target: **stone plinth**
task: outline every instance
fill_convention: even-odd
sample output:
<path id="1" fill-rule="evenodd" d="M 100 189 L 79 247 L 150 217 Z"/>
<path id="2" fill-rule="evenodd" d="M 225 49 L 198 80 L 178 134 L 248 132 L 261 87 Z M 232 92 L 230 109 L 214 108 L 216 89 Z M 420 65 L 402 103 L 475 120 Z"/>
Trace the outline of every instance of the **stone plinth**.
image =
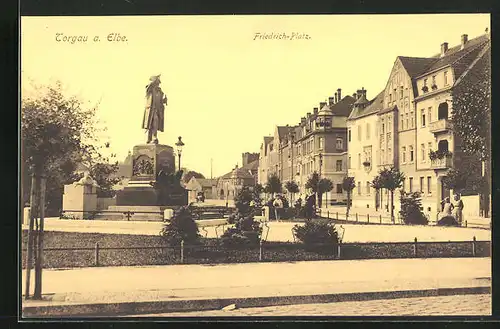
<path id="1" fill-rule="evenodd" d="M 78 182 L 64 186 L 63 205 L 63 210 L 66 216 L 70 216 L 79 219 L 85 219 L 89 217 L 91 213 L 97 210 L 97 194 L 95 182 L 90 178 L 87 172 L 84 177 Z"/>
<path id="2" fill-rule="evenodd" d="M 122 191 L 117 191 L 116 202 L 116 206 L 172 206 L 187 205 L 187 192 L 181 185 L 172 184 L 158 184 L 165 181 L 165 177 L 174 174 L 175 170 L 175 161 L 172 147 L 167 145 L 155 144 L 143 144 L 134 147 L 132 157 L 132 169 L 131 178 L 126 187 Z M 158 188 L 161 185 L 162 189 Z"/>

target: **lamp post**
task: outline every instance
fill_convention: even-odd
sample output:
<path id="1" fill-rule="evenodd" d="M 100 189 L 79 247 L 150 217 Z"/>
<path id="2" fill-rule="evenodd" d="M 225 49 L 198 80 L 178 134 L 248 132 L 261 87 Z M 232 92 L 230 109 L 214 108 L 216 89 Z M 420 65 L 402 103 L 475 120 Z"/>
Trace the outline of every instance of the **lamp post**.
<path id="1" fill-rule="evenodd" d="M 179 135 L 177 143 L 175 144 L 177 148 L 178 158 L 178 169 L 180 172 L 181 168 L 181 157 L 182 149 L 185 144 L 182 141 L 181 135 L 180 137 Z"/>
<path id="2" fill-rule="evenodd" d="M 323 161 L 323 157 L 322 153 L 319 153 L 319 177 L 321 180 L 321 174 Z"/>

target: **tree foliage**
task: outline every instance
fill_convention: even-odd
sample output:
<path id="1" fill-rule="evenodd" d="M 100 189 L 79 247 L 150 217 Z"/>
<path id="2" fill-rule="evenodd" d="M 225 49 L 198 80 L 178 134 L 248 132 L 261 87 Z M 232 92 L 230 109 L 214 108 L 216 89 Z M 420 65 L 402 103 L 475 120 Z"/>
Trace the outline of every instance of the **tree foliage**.
<path id="1" fill-rule="evenodd" d="M 422 210 L 421 199 L 421 192 L 406 193 L 403 191 L 401 191 L 400 200 L 401 204 L 401 208 L 399 212 L 402 219 L 405 224 L 428 225 L 428 220 L 425 216 Z"/>
<path id="2" fill-rule="evenodd" d="M 205 179 L 205 176 L 202 174 L 192 170 L 190 170 L 186 172 L 182 179 L 184 183 L 188 183 L 191 179 L 193 177 L 200 179 Z"/>
<path id="3" fill-rule="evenodd" d="M 299 188 L 297 183 L 294 181 L 288 181 L 285 183 L 285 187 L 289 193 L 297 193 L 299 192 Z"/>
<path id="4" fill-rule="evenodd" d="M 282 192 L 282 185 L 281 181 L 276 173 L 272 173 L 268 178 L 268 180 L 265 187 L 265 192 L 268 193 L 273 194 Z"/>
<path id="5" fill-rule="evenodd" d="M 342 188 L 347 194 L 347 210 L 346 214 L 347 218 L 349 216 L 349 212 L 351 205 L 351 199 L 352 191 L 355 187 L 355 178 L 353 177 L 344 177 L 342 183 Z"/>
<path id="6" fill-rule="evenodd" d="M 461 142 L 461 150 L 468 155 L 474 155 L 478 156 L 480 160 L 485 161 L 490 159 L 491 145 L 491 60 L 491 54 L 489 50 L 474 66 L 458 84 L 452 89 L 452 97 L 453 111 L 451 120 L 453 124 L 452 127 L 454 134 L 460 138 Z"/>
<path id="7" fill-rule="evenodd" d="M 312 192 L 316 193 L 318 192 L 318 188 L 319 182 L 320 181 L 319 174 L 315 171 L 309 176 L 305 185 L 305 187 L 312 190 Z"/>
<path id="8" fill-rule="evenodd" d="M 196 223 L 190 206 L 183 206 L 176 210 L 172 218 L 165 223 L 160 233 L 160 234 L 166 241 L 168 243 L 173 246 L 178 246 L 182 240 L 187 244 L 194 244 L 198 243 L 201 236 L 199 233 L 198 227 Z"/>

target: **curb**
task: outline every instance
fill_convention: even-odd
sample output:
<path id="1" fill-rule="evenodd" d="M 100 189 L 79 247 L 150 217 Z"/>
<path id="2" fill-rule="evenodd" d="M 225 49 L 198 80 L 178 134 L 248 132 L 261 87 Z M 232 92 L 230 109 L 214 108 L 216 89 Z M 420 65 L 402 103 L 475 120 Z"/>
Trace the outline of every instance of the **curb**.
<path id="1" fill-rule="evenodd" d="M 67 317 L 88 317 L 134 315 L 162 313 L 219 310 L 228 305 L 235 304 L 237 308 L 261 307 L 285 305 L 325 303 L 405 298 L 441 296 L 481 294 L 491 294 L 491 287 L 483 286 L 479 287 L 445 288 L 416 290 L 354 293 L 307 295 L 289 296 L 233 298 L 155 301 L 110 303 L 44 306 L 29 306 L 23 307 L 22 314 L 23 318 L 27 317 L 36 318 Z"/>

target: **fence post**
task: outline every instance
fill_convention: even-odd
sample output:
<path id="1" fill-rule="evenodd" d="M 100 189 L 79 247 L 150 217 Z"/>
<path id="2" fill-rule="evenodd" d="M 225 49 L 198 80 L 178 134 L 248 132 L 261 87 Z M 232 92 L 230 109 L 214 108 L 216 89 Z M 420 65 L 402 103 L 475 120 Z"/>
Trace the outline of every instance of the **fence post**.
<path id="1" fill-rule="evenodd" d="M 99 243 L 96 242 L 95 247 L 95 266 L 98 267 L 99 265 Z"/>
<path id="2" fill-rule="evenodd" d="M 367 221 L 369 224 L 370 220 L 370 216 L 371 215 L 367 214 Z"/>
<path id="3" fill-rule="evenodd" d="M 413 249 L 414 257 L 417 257 L 417 239 L 415 236 L 414 241 L 414 247 Z"/>
<path id="4" fill-rule="evenodd" d="M 382 224 L 382 217 L 380 213 L 379 217 L 380 221 L 380 224 Z"/>
<path id="5" fill-rule="evenodd" d="M 336 212 L 336 218 L 338 221 L 338 212 Z"/>
<path id="6" fill-rule="evenodd" d="M 356 222 L 358 222 L 358 213 L 356 213 Z"/>
<path id="7" fill-rule="evenodd" d="M 181 247 L 180 250 L 180 262 L 183 263 L 184 259 L 184 240 L 181 240 L 180 247 Z"/>
<path id="8" fill-rule="evenodd" d="M 465 220 L 465 226 L 467 229 L 467 220 Z"/>
<path id="9" fill-rule="evenodd" d="M 337 259 L 340 259 L 341 255 L 341 242 L 339 242 L 337 246 Z"/>
<path id="10" fill-rule="evenodd" d="M 327 212 L 327 218 L 330 219 L 330 214 L 328 209 Z"/>
<path id="11" fill-rule="evenodd" d="M 472 245 L 472 256 L 475 257 L 476 257 L 476 238 L 474 235 Z"/>
<path id="12" fill-rule="evenodd" d="M 263 242 L 262 244 L 262 238 L 259 242 L 259 261 L 262 261 L 262 246 Z"/>

